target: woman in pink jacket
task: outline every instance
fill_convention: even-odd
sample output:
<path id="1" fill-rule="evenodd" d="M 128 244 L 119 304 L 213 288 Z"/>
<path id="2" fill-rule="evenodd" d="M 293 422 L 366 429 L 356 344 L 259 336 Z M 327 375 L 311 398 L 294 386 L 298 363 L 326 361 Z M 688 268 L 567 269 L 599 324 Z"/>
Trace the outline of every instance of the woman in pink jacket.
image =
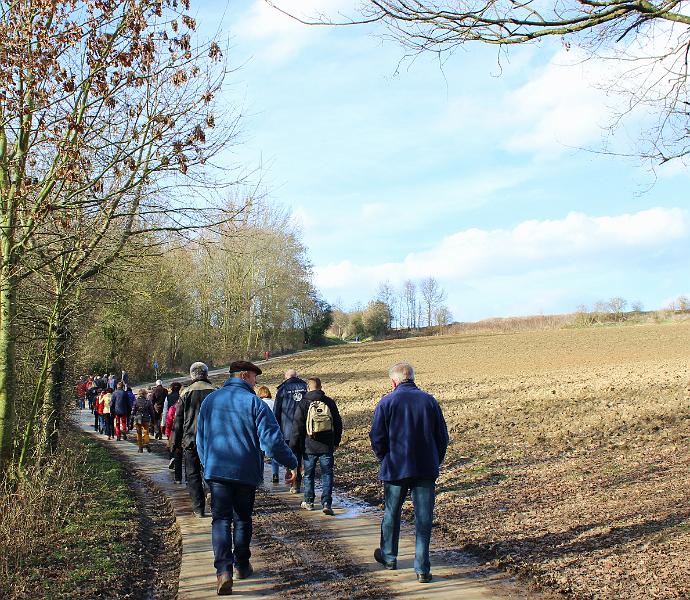
<path id="1" fill-rule="evenodd" d="M 168 442 L 168 448 L 170 452 L 170 458 L 169 469 L 174 470 L 174 479 L 175 483 L 182 484 L 182 459 L 181 452 L 177 452 L 171 448 L 171 440 L 175 417 L 177 409 L 180 403 L 179 394 L 179 387 L 178 389 L 178 399 L 168 410 L 165 422 L 165 432 Z"/>

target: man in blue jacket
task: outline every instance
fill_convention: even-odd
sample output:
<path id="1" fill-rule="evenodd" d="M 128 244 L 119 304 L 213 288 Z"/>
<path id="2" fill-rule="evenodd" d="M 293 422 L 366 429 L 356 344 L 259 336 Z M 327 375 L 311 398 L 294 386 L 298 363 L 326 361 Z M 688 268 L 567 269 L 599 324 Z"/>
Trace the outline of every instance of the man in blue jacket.
<path id="1" fill-rule="evenodd" d="M 284 436 L 286 443 L 290 444 L 293 440 L 293 424 L 295 412 L 297 407 L 307 393 L 307 386 L 306 382 L 298 377 L 296 370 L 291 368 L 285 371 L 285 379 L 278 387 L 274 408 L 274 412 L 276 419 L 279 424 Z M 298 467 L 294 485 L 290 489 L 291 493 L 299 494 L 301 482 L 301 469 L 302 457 L 301 453 L 297 453 Z M 273 482 L 277 484 L 277 476 L 274 476 Z"/>
<path id="2" fill-rule="evenodd" d="M 196 446 L 211 493 L 212 523 L 212 539 L 217 577 L 217 595 L 232 594 L 233 568 L 237 579 L 249 577 L 253 572 L 250 562 L 250 545 L 252 534 L 252 517 L 256 488 L 263 479 L 263 451 L 288 469 L 287 482 L 294 481 L 297 460 L 287 445 L 272 411 L 254 392 L 257 376 L 262 373 L 260 368 L 248 361 L 235 361 L 230 366 L 230 377 L 223 386 L 206 397 L 199 411 L 196 434 Z"/>
<path id="3" fill-rule="evenodd" d="M 112 393 L 111 404 L 111 414 L 113 415 L 116 440 L 127 439 L 127 423 L 128 417 L 131 411 L 131 407 L 129 398 L 124 388 L 125 387 L 122 381 L 117 383 L 117 389 Z"/>
<path id="4" fill-rule="evenodd" d="M 401 509 L 408 492 L 411 491 L 415 517 L 416 542 L 414 567 L 419 582 L 428 583 L 432 580 L 429 553 L 435 495 L 435 482 L 448 445 L 448 434 L 446 424 L 439 404 L 433 396 L 419 389 L 414 382 L 414 368 L 408 363 L 398 363 L 389 370 L 393 391 L 382 398 L 375 409 L 370 434 L 371 446 L 380 463 L 379 479 L 383 481 L 385 510 L 381 528 L 380 547 L 375 550 L 373 558 L 387 569 L 396 569 L 400 529 Z"/>

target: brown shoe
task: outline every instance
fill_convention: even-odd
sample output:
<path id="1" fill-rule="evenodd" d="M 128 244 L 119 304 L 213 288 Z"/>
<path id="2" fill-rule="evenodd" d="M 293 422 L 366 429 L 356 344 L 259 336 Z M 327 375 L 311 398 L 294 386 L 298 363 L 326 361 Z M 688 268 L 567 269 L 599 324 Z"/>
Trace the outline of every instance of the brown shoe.
<path id="1" fill-rule="evenodd" d="M 232 595 L 232 590 L 233 578 L 231 573 L 225 572 L 217 575 L 217 595 L 221 596 L 226 595 Z"/>
<path id="2" fill-rule="evenodd" d="M 236 579 L 245 579 L 249 577 L 253 574 L 253 566 L 248 562 L 246 566 L 235 565 L 234 572 Z"/>

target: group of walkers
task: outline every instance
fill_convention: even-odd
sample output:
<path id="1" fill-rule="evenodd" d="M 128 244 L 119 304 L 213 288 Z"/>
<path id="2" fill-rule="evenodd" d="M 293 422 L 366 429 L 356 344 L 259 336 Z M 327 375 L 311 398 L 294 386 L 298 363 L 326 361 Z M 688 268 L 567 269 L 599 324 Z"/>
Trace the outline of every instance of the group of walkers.
<path id="1" fill-rule="evenodd" d="M 129 383 L 129 377 L 126 371 L 122 371 L 122 377 L 118 380 L 114 374 L 94 375 L 88 378 L 82 376 L 76 386 L 77 408 L 90 410 L 94 416 L 94 430 L 106 436 L 108 440 L 126 440 L 129 432 L 135 429 L 137 436 L 138 450 L 141 454 L 145 451 L 151 452 L 150 438 L 162 439 L 164 432 L 170 439 L 172 427 L 171 415 L 174 419 L 174 412 L 182 383 L 173 383 L 169 392 L 159 379 L 152 389 L 139 389 L 135 394 Z M 178 480 L 181 484 L 181 471 Z"/>
<path id="2" fill-rule="evenodd" d="M 320 508 L 324 515 L 333 516 L 334 454 L 342 439 L 343 423 L 336 402 L 325 394 L 320 377 L 299 378 L 295 369 L 288 369 L 273 399 L 269 387 L 256 385 L 262 369 L 247 360 L 232 362 L 228 378 L 218 390 L 208 381 L 208 367 L 200 361 L 190 365 L 191 383 L 183 388 L 174 382 L 169 393 L 159 380 L 153 390 L 140 389 L 135 397 L 128 385 L 117 381 L 115 391 L 106 388 L 98 397 L 110 395 L 110 414 L 124 406 L 136 426 L 139 452 L 149 448 L 150 424 L 157 438 L 162 431 L 167 436 L 174 479 L 181 484 L 183 463 L 194 515 L 202 519 L 207 513 L 206 487 L 210 490 L 211 527 L 218 595 L 232 594 L 233 578 L 244 579 L 253 574 L 251 562 L 252 515 L 257 487 L 263 483 L 265 459 L 271 462 L 273 485 L 280 482 L 280 465 L 286 469 L 284 479 L 293 494 L 303 493 L 302 509 L 315 509 L 315 476 L 318 463 L 321 480 Z M 378 548 L 374 550 L 374 559 L 387 569 L 396 569 L 402 505 L 409 492 L 413 499 L 416 535 L 414 567 L 419 583 L 432 581 L 429 552 L 435 495 L 435 482 L 448 445 L 448 433 L 441 409 L 435 398 L 416 387 L 413 366 L 400 362 L 389 369 L 392 391 L 381 399 L 374 412 L 370 433 L 371 446 L 380 464 L 379 479 L 383 481 L 385 509 Z M 110 438 L 127 436 L 121 420 L 105 419 L 117 423 L 114 432 L 104 431 Z M 120 390 L 131 403 L 125 405 Z"/>

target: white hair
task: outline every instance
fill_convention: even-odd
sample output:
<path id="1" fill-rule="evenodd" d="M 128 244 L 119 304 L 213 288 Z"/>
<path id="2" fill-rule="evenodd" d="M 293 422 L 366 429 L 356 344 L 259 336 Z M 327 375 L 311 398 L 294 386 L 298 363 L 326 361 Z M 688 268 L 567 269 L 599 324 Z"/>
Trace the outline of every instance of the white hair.
<path id="1" fill-rule="evenodd" d="M 400 362 L 392 366 L 389 370 L 389 375 L 390 379 L 398 384 L 405 380 L 414 381 L 415 375 L 413 366 L 406 362 Z"/>
<path id="2" fill-rule="evenodd" d="M 285 379 L 289 379 L 297 376 L 297 373 L 295 369 L 293 368 L 289 368 L 291 369 L 287 369 L 284 374 L 285 375 Z"/>
<path id="3" fill-rule="evenodd" d="M 197 379 L 206 378 L 208 374 L 208 367 L 205 363 L 201 362 L 196 362 L 191 365 L 190 370 L 190 377 L 193 379 Z"/>

